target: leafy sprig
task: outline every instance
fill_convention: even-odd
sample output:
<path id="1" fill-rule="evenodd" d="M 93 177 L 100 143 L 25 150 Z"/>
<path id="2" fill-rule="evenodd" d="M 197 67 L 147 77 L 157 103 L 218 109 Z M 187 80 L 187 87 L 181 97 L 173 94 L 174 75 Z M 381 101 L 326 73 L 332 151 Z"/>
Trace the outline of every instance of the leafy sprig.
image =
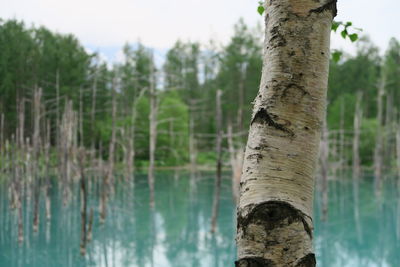
<path id="1" fill-rule="evenodd" d="M 352 22 L 349 21 L 344 23 L 345 22 L 337 21 L 333 21 L 332 25 L 331 30 L 335 32 L 336 33 L 340 28 L 340 33 L 343 39 L 349 38 L 351 42 L 356 42 L 359 38 L 357 31 L 361 33 L 362 29 L 354 27 L 352 27 Z M 332 58 L 333 61 L 337 63 L 340 59 L 343 53 L 341 51 L 337 50 L 333 50 L 331 54 Z M 257 11 L 261 16 L 265 12 L 264 1 L 259 1 L 258 4 Z"/>

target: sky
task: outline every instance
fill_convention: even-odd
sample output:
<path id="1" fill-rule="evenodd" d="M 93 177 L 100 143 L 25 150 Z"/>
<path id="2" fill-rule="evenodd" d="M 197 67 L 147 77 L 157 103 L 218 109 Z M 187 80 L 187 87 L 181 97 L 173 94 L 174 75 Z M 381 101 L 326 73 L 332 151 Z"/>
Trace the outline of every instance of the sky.
<path id="1" fill-rule="evenodd" d="M 186 41 L 198 41 L 206 45 L 211 38 L 222 44 L 227 43 L 233 32 L 233 25 L 242 17 L 247 24 L 251 26 L 262 24 L 262 18 L 256 11 L 258 0 L 112 0 L 0 0 L 0 19 L 16 19 L 25 21 L 28 25 L 45 26 L 51 30 L 61 33 L 73 33 L 89 51 L 97 51 L 103 54 L 108 60 L 117 61 L 121 58 L 121 47 L 127 42 L 135 44 L 138 40 L 162 54 L 179 39 Z M 400 0 L 381 0 L 372 4 L 365 0 L 338 0 L 338 15 L 334 20 L 341 21 L 352 21 L 354 26 L 361 28 L 380 49 L 382 53 L 386 48 L 390 38 L 394 37 L 400 40 Z M 332 34 L 331 49 L 343 49 L 350 53 L 354 53 L 356 44 L 341 39 L 339 34 Z"/>

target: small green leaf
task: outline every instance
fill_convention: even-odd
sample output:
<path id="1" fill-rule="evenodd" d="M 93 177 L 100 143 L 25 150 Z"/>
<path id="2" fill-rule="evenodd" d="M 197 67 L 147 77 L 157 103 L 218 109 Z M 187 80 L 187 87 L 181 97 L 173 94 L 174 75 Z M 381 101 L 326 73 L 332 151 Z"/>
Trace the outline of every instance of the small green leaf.
<path id="1" fill-rule="evenodd" d="M 257 9 L 258 13 L 261 15 L 264 13 L 265 9 L 262 5 L 259 5 Z"/>
<path id="2" fill-rule="evenodd" d="M 345 39 L 348 34 L 347 30 L 346 29 L 341 32 L 341 36 Z"/>
<path id="3" fill-rule="evenodd" d="M 332 60 L 336 63 L 339 61 L 342 55 L 342 52 L 340 51 L 334 51 L 332 54 Z"/>
<path id="4" fill-rule="evenodd" d="M 350 34 L 349 37 L 352 42 L 354 42 L 358 40 L 358 34 L 354 33 L 352 34 Z"/>
<path id="5" fill-rule="evenodd" d="M 346 27 L 352 26 L 352 22 L 346 22 L 345 28 Z"/>
<path id="6" fill-rule="evenodd" d="M 338 28 L 340 24 L 340 22 L 333 21 L 331 29 L 332 29 L 335 33 Z"/>

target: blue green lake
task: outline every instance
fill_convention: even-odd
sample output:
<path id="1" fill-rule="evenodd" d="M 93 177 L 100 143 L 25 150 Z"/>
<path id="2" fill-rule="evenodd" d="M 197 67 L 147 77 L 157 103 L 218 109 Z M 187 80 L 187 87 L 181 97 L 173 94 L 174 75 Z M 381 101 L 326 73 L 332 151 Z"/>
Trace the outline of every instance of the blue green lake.
<path id="1" fill-rule="evenodd" d="M 155 207 L 153 211 L 150 207 L 146 174 L 136 174 L 134 186 L 117 181 L 114 194 L 108 203 L 106 223 L 99 224 L 98 207 L 99 188 L 92 183 L 88 206 L 94 208 L 93 240 L 88 244 L 86 256 L 81 256 L 79 251 L 80 237 L 80 209 L 78 184 L 72 190 L 74 197 L 68 206 L 63 205 L 58 190 L 58 186 L 54 184 L 51 190 L 52 206 L 52 217 L 50 222 L 46 221 L 44 214 L 44 200 L 41 199 L 40 225 L 38 233 L 32 232 L 32 205 L 26 205 L 30 201 L 25 199 L 24 225 L 25 241 L 19 246 L 17 234 L 17 217 L 15 212 L 10 210 L 5 186 L 0 187 L 0 267 L 81 267 L 85 266 L 108 267 L 141 266 L 180 267 L 232 266 L 235 258 L 235 206 L 232 200 L 231 186 L 228 172 L 223 181 L 217 232 L 213 235 L 209 233 L 214 180 L 214 173 L 203 173 L 198 175 L 194 184 L 186 172 L 159 172 L 156 178 Z M 314 208 L 315 223 L 314 240 L 318 266 L 400 266 L 400 203 L 394 180 L 385 180 L 385 187 L 379 200 L 374 194 L 372 177 L 366 176 L 360 180 L 358 199 L 354 199 L 354 192 L 351 179 L 330 182 L 329 213 L 327 222 L 321 222 L 319 197 L 317 193 Z"/>

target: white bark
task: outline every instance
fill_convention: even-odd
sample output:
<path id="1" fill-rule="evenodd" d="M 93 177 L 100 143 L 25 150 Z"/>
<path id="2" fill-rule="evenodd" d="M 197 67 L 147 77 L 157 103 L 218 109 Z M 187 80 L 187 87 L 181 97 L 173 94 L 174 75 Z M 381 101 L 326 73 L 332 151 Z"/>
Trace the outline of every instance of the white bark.
<path id="1" fill-rule="evenodd" d="M 317 160 L 321 128 L 325 114 L 327 85 L 330 52 L 329 50 L 331 23 L 336 11 L 336 1 L 294 0 L 273 1 L 269 0 L 265 4 L 266 10 L 265 18 L 266 32 L 264 47 L 264 64 L 259 92 L 255 100 L 241 180 L 241 191 L 238 210 L 238 230 L 237 234 L 238 256 L 237 266 L 315 266 L 315 257 L 312 247 L 312 210 L 315 168 Z"/>

